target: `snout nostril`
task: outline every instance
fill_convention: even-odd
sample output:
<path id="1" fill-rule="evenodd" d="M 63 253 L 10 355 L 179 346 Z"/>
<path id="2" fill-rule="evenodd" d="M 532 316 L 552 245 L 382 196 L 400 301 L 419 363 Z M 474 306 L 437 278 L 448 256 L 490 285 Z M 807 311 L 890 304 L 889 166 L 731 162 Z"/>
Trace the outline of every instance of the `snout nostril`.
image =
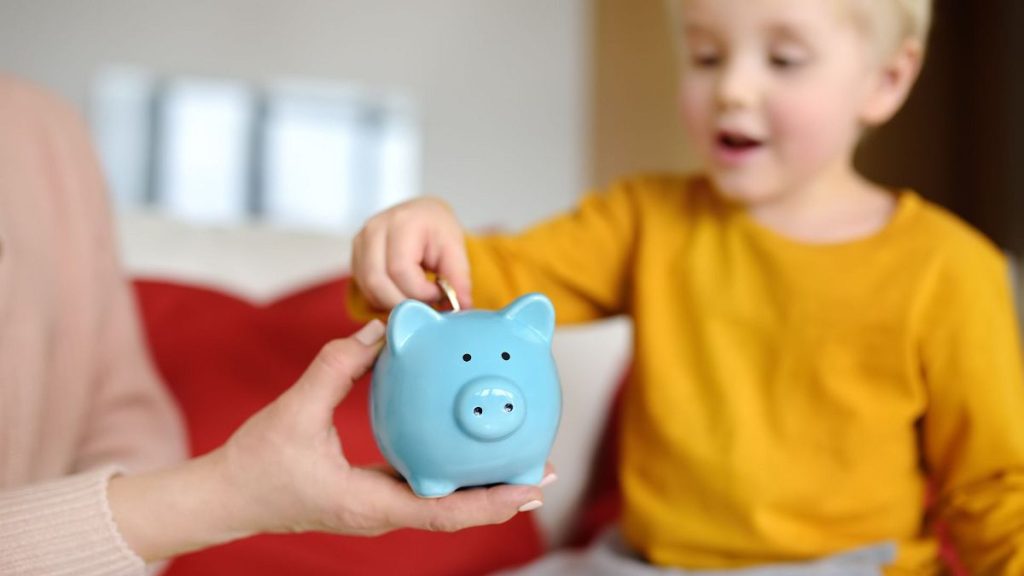
<path id="1" fill-rule="evenodd" d="M 486 375 L 475 378 L 464 384 L 458 391 L 450 413 L 461 432 L 469 438 L 484 442 L 494 442 L 510 437 L 522 428 L 531 410 L 528 400 L 515 382 L 498 375 Z"/>

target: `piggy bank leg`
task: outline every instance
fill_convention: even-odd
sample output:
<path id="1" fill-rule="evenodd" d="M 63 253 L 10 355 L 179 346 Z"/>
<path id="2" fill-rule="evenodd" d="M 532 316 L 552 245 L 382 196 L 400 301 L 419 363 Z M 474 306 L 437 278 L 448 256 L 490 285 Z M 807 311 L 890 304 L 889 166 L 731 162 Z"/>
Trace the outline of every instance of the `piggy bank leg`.
<path id="1" fill-rule="evenodd" d="M 456 490 L 458 486 L 451 482 L 443 480 L 419 478 L 409 478 L 408 481 L 413 491 L 419 496 L 425 498 L 438 498 L 450 494 Z"/>
<path id="2" fill-rule="evenodd" d="M 544 475 L 545 466 L 542 462 L 540 465 L 532 468 L 525 472 L 511 478 L 506 482 L 510 484 L 529 485 L 536 485 L 540 483 Z"/>

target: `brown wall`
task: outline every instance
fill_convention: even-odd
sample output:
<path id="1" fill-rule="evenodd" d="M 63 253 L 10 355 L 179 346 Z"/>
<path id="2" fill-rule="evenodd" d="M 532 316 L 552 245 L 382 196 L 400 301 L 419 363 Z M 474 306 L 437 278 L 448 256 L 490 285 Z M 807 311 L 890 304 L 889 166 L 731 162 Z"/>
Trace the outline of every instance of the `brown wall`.
<path id="1" fill-rule="evenodd" d="M 664 0 L 595 0 L 593 47 L 595 67 L 593 78 L 591 174 L 592 185 L 602 187 L 616 179 L 633 173 L 647 171 L 684 170 L 692 164 L 678 119 L 676 100 L 676 70 Z"/>
<path id="2" fill-rule="evenodd" d="M 978 3 L 961 0 L 937 0 L 935 24 L 922 77 L 903 112 L 864 144 L 857 165 L 868 175 L 885 183 L 912 186 L 930 198 L 949 207 L 1005 248 L 1024 253 L 1024 62 L 1019 30 L 1024 26 L 1024 3 L 1019 0 L 987 0 Z"/>

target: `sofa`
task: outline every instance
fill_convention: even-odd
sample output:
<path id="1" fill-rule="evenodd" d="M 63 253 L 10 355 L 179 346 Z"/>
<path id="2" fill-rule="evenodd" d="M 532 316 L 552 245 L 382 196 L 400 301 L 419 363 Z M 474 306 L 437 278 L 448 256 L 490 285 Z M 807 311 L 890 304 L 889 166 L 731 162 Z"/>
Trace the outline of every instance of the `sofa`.
<path id="1" fill-rule="evenodd" d="M 189 225 L 142 212 L 117 215 L 123 262 L 131 277 L 152 358 L 183 413 L 193 455 L 201 454 L 223 443 L 242 422 L 293 383 L 326 341 L 348 335 L 358 328 L 343 306 L 349 245 L 347 237 L 253 226 L 208 227 Z M 172 576 L 211 574 L 387 574 L 464 575 L 484 574 L 532 561 L 554 547 L 583 545 L 618 514 L 612 459 L 598 456 L 598 446 L 614 447 L 614 442 L 604 442 L 608 418 L 628 365 L 629 325 L 622 318 L 585 327 L 558 330 L 553 346 L 563 388 L 565 410 L 552 456 L 560 480 L 545 490 L 545 507 L 519 515 L 505 524 L 442 534 L 403 529 L 374 539 L 320 534 L 260 536 L 177 558 L 165 573 Z M 348 458 L 357 465 L 383 462 L 373 439 L 368 416 L 368 377 L 363 377 L 338 409 L 335 420 Z M 595 475 L 594 465 L 607 472 Z"/>
<path id="2" fill-rule="evenodd" d="M 218 228 L 189 225 L 147 213 L 120 213 L 117 221 L 123 260 L 133 282 L 151 355 L 184 414 L 193 455 L 201 454 L 223 443 L 242 422 L 293 383 L 325 342 L 352 333 L 359 326 L 348 316 L 343 304 L 350 244 L 346 236 L 242 225 Z M 618 517 L 620 507 L 616 474 L 619 391 L 628 379 L 631 330 L 627 320 L 619 318 L 585 326 L 558 329 L 552 346 L 563 387 L 563 418 L 551 456 L 560 480 L 545 489 L 545 505 L 537 511 L 521 514 L 505 524 L 442 534 L 403 530 L 372 539 L 318 534 L 260 536 L 180 557 L 168 567 L 168 576 L 219 574 L 276 575 L 281 574 L 405 574 L 449 576 L 485 574 L 533 561 L 554 548 L 584 546 Z M 368 377 L 362 378 L 339 408 L 335 420 L 349 460 L 358 465 L 383 462 L 373 439 L 368 416 Z M 948 544 L 942 552 L 953 574 L 963 574 Z M 1018 264 L 1014 282 L 1021 287 Z"/>

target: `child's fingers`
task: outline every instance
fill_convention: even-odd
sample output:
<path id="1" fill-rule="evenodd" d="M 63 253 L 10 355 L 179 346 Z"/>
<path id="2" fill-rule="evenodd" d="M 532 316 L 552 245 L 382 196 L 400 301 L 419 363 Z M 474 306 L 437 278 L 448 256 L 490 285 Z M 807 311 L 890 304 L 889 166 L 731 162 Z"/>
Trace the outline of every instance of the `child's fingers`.
<path id="1" fill-rule="evenodd" d="M 460 232 L 450 237 L 446 237 L 439 247 L 440 257 L 436 267 L 439 274 L 449 282 L 456 293 L 460 304 L 464 308 L 472 308 L 472 298 L 470 268 L 464 242 Z"/>
<path id="2" fill-rule="evenodd" d="M 367 227 L 354 237 L 353 243 L 352 256 L 350 264 L 352 272 L 352 278 L 360 292 L 371 307 L 380 310 L 385 309 L 367 281 L 372 275 L 370 268 L 370 261 L 367 256 L 371 242 L 370 237 L 374 232 Z"/>
<path id="3" fill-rule="evenodd" d="M 361 231 L 353 238 L 349 261 L 352 278 L 360 292 L 370 305 L 376 305 L 368 297 L 361 284 L 362 264 L 362 254 L 363 234 Z"/>
<path id="4" fill-rule="evenodd" d="M 427 302 L 433 302 L 439 299 L 441 295 L 436 285 L 427 279 L 422 267 L 427 249 L 427 231 L 423 226 L 410 225 L 406 227 L 394 226 L 389 229 L 386 248 L 387 270 L 390 280 L 405 297 L 412 298 Z"/>
<path id="5" fill-rule="evenodd" d="M 376 227 L 372 229 L 368 228 L 362 242 L 361 256 L 360 263 L 362 267 L 359 273 L 361 279 L 360 286 L 371 305 L 382 310 L 390 310 L 405 299 L 404 294 L 393 282 L 388 272 L 388 259 L 387 232 L 386 228 Z"/>

